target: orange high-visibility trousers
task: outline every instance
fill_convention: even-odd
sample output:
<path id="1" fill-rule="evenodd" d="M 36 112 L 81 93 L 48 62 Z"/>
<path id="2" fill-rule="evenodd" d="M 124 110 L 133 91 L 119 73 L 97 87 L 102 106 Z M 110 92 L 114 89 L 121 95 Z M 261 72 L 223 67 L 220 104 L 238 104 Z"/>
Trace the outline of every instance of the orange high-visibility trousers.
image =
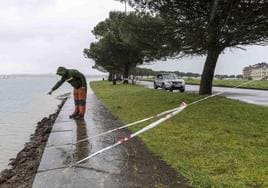
<path id="1" fill-rule="evenodd" d="M 82 115 L 84 115 L 86 110 L 86 104 L 87 92 L 86 88 L 80 88 L 78 89 L 74 89 L 74 94 L 73 92 L 74 98 L 75 108 L 75 112 L 73 113 L 78 113 Z"/>

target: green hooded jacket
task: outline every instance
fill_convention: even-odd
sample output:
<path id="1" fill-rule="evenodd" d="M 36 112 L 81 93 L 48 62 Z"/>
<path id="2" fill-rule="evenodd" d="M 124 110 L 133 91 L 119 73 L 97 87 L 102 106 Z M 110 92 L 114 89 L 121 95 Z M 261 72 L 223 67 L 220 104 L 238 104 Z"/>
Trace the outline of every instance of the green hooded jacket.
<path id="1" fill-rule="evenodd" d="M 61 80 L 58 81 L 52 89 L 52 91 L 53 91 L 59 88 L 65 81 L 72 85 L 75 89 L 77 89 L 81 87 L 83 87 L 87 88 L 87 84 L 86 79 L 84 75 L 78 71 L 74 69 L 67 69 L 63 67 L 59 67 L 57 70 L 57 75 L 58 75 L 62 76 Z"/>

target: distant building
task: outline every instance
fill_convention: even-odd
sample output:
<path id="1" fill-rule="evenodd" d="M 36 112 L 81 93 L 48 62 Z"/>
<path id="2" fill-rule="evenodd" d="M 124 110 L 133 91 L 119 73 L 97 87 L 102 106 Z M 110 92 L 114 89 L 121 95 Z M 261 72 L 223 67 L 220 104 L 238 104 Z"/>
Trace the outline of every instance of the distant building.
<path id="1" fill-rule="evenodd" d="M 243 79 L 254 80 L 268 80 L 268 64 L 264 62 L 263 62 L 261 63 L 260 63 L 246 67 L 243 70 Z"/>
<path id="2" fill-rule="evenodd" d="M 247 79 L 248 80 L 253 79 L 251 78 L 251 74 L 252 70 L 250 65 L 249 67 L 245 67 L 243 70 L 243 79 Z"/>

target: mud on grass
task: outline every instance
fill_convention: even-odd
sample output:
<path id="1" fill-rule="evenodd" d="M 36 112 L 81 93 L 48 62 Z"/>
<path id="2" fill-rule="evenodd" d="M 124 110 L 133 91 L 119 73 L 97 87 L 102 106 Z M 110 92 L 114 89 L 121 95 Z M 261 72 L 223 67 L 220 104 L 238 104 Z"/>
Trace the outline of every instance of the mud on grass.
<path id="1" fill-rule="evenodd" d="M 51 131 L 54 123 L 58 115 L 66 100 L 63 100 L 61 104 L 58 106 L 58 110 L 53 114 L 48 117 L 43 118 L 39 123 L 38 121 L 37 127 L 34 134 L 32 134 L 29 142 L 25 144 L 25 147 L 17 154 L 16 158 L 10 160 L 9 165 L 11 168 L 3 170 L 0 174 L 0 188 L 28 188 L 32 187 L 33 181 L 38 169 L 42 156 L 44 150 Z"/>

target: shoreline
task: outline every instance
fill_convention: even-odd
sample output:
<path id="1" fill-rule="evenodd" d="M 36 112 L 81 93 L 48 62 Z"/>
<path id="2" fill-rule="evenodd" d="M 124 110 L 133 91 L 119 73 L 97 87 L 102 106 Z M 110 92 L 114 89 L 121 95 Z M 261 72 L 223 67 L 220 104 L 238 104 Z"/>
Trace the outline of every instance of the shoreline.
<path id="1" fill-rule="evenodd" d="M 37 171 L 46 145 L 51 131 L 54 124 L 62 108 L 67 100 L 67 98 L 62 100 L 62 101 L 58 106 L 58 108 L 55 113 L 52 114 L 47 117 L 45 117 L 39 122 L 37 124 L 35 132 L 30 136 L 29 142 L 27 142 L 22 150 L 18 152 L 16 158 L 12 158 L 8 164 L 11 168 L 4 169 L 0 173 L 0 188 L 11 188 L 16 187 L 27 188 L 31 188 L 33 182 Z"/>

